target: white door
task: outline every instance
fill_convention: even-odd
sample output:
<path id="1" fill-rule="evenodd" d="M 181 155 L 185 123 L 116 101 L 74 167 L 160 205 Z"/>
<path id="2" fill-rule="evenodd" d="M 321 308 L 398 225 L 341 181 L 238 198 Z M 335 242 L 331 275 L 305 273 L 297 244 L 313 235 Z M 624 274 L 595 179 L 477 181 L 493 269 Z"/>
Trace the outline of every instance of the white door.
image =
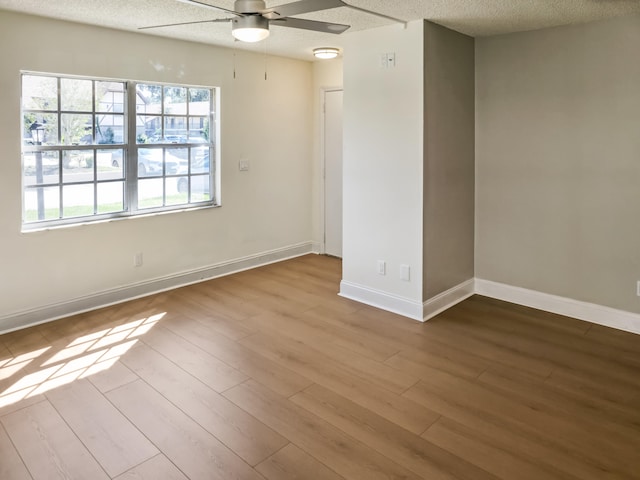
<path id="1" fill-rule="evenodd" d="M 342 258 L 342 146 L 343 142 L 342 133 L 342 120 L 343 94 L 342 90 L 332 90 L 324 92 L 324 154 L 325 180 L 324 184 L 325 240 L 325 254 Z"/>

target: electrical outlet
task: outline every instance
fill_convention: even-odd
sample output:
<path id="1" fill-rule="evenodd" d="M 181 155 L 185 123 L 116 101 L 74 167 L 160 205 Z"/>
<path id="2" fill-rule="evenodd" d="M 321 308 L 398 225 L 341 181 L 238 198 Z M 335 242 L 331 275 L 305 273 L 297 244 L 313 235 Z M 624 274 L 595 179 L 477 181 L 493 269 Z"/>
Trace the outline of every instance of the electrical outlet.
<path id="1" fill-rule="evenodd" d="M 395 51 L 390 53 L 385 53 L 380 55 L 379 59 L 380 63 L 380 67 L 383 69 L 390 69 L 395 67 L 396 63 Z"/>
<path id="2" fill-rule="evenodd" d="M 403 281 L 410 281 L 410 267 L 411 266 L 402 264 L 401 266 L 400 264 L 400 279 Z"/>
<path id="3" fill-rule="evenodd" d="M 134 267 L 141 267 L 143 264 L 143 253 L 141 252 L 139 252 L 134 255 L 133 264 Z"/>
<path id="4" fill-rule="evenodd" d="M 250 165 L 249 160 L 243 159 L 239 161 L 239 170 L 242 171 L 249 171 L 250 167 Z"/>
<path id="5" fill-rule="evenodd" d="M 377 265 L 377 273 L 380 275 L 385 275 L 386 273 L 386 262 L 383 260 L 378 260 Z"/>
<path id="6" fill-rule="evenodd" d="M 396 65 L 396 61 L 395 52 L 391 53 L 387 53 L 386 56 L 386 68 L 394 68 Z"/>
<path id="7" fill-rule="evenodd" d="M 636 292 L 637 296 L 640 296 L 640 281 L 637 281 L 637 290 Z"/>

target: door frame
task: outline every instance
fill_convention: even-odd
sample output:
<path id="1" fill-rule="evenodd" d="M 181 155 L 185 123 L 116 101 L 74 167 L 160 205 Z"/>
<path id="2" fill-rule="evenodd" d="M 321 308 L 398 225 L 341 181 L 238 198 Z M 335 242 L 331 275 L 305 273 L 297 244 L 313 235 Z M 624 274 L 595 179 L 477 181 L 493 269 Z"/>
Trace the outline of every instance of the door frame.
<path id="1" fill-rule="evenodd" d="M 322 235 L 320 249 L 320 254 L 326 254 L 326 233 L 327 229 L 326 214 L 326 151 L 325 147 L 326 143 L 326 131 L 325 127 L 326 121 L 326 94 L 330 92 L 344 92 L 343 87 L 322 87 L 320 90 L 321 119 L 320 124 L 320 148 L 321 170 L 320 206 L 320 211 L 322 228 L 321 235 Z"/>

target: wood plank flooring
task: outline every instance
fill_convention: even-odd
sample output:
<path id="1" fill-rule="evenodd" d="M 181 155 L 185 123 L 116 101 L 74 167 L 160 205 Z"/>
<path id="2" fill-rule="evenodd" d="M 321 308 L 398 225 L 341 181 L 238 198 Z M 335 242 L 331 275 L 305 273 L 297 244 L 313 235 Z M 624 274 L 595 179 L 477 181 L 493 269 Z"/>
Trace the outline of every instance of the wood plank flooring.
<path id="1" fill-rule="evenodd" d="M 0 336 L 0 480 L 44 479 L 361 480 L 391 479 L 468 480 L 623 480 L 640 479 L 640 336 L 475 295 L 423 325 L 337 296 L 341 267 L 338 259 L 309 255 Z"/>

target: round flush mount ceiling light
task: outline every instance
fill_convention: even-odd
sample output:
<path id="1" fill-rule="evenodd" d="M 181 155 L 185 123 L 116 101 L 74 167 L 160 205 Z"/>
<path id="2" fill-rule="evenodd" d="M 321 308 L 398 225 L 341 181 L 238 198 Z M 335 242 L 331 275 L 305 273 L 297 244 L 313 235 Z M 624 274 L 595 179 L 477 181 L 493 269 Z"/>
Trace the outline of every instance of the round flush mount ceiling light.
<path id="1" fill-rule="evenodd" d="M 252 43 L 258 42 L 266 39 L 269 35 L 269 23 L 267 19 L 259 15 L 249 15 L 232 19 L 232 33 L 233 37 L 240 41 Z"/>
<path id="2" fill-rule="evenodd" d="M 323 59 L 332 59 L 338 56 L 340 52 L 338 48 L 332 47 L 321 47 L 313 49 L 313 53 L 316 58 Z"/>

